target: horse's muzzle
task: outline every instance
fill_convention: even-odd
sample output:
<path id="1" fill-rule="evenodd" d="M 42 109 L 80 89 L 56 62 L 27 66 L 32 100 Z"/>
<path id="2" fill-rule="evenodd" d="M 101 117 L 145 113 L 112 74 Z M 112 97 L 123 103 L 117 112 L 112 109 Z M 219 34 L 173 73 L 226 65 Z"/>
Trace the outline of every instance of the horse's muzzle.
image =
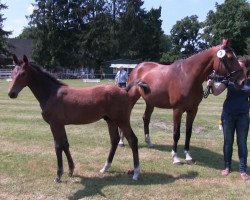
<path id="1" fill-rule="evenodd" d="M 14 92 L 9 92 L 8 95 L 9 97 L 13 99 L 13 98 L 17 98 L 18 94 Z"/>

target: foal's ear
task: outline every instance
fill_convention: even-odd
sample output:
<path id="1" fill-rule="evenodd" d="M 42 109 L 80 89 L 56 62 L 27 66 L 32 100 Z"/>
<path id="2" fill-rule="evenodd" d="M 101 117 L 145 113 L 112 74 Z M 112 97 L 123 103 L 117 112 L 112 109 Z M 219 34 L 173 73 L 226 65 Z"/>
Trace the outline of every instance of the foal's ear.
<path id="1" fill-rule="evenodd" d="M 26 55 L 23 55 L 23 60 L 25 64 L 28 64 L 28 59 Z"/>
<path id="2" fill-rule="evenodd" d="M 20 63 L 16 55 L 14 53 L 12 57 L 13 57 L 13 64 L 16 65 L 20 65 Z"/>

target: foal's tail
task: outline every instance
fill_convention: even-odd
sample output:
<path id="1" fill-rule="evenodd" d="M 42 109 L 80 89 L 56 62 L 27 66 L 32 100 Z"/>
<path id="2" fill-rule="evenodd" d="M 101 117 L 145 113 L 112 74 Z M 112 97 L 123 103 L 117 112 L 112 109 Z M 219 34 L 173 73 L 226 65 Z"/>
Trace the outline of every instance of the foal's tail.
<path id="1" fill-rule="evenodd" d="M 144 93 L 146 94 L 150 93 L 150 88 L 147 83 L 144 82 L 140 80 L 135 80 L 133 81 L 129 84 L 127 85 L 125 89 L 127 92 L 134 86 L 139 86 L 142 90 L 143 88 Z"/>

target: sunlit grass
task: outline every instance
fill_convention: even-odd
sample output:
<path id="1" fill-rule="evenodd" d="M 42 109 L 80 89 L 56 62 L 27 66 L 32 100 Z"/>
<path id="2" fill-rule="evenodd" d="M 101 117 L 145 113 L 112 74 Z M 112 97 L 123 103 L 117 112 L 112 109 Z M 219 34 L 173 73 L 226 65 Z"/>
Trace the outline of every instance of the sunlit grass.
<path id="1" fill-rule="evenodd" d="M 132 180 L 132 176 L 126 172 L 133 168 L 132 153 L 127 143 L 125 148 L 118 148 L 111 168 L 107 173 L 103 174 L 99 172 L 107 158 L 110 144 L 107 126 L 104 119 L 92 124 L 74 126 L 70 125 L 66 127 L 71 152 L 76 165 L 75 176 L 71 178 L 67 176 L 68 166 L 64 157 L 64 174 L 61 184 L 55 184 L 53 180 L 56 174 L 56 159 L 53 138 L 47 123 L 43 121 L 39 104 L 28 88 L 24 89 L 17 99 L 10 99 L 7 95 L 8 83 L 0 79 L 0 199 L 133 199 L 249 199 L 250 193 L 249 182 L 245 183 L 239 178 L 237 148 L 234 144 L 233 167 L 233 173 L 228 177 L 221 177 L 220 173 L 223 166 L 222 147 L 223 141 L 222 134 L 218 127 L 223 101 L 225 97 L 225 93 L 217 97 L 211 96 L 201 102 L 193 128 L 193 134 L 191 140 L 191 153 L 197 164 L 191 166 L 186 164 L 179 166 L 174 166 L 171 159 L 172 133 L 172 110 L 160 109 L 156 108 L 152 116 L 150 126 L 151 139 L 156 148 L 148 149 L 144 141 L 142 117 L 145 107 L 144 101 L 140 99 L 133 109 L 131 117 L 131 125 L 138 138 L 141 172 L 140 179 L 136 182 Z M 181 134 L 178 149 L 179 155 L 184 163 L 183 149 L 185 141 L 185 114 L 182 119 Z M 80 80 L 64 81 L 72 86 L 79 87 L 94 85 L 84 83 Z M 105 80 L 104 84 L 114 84 Z"/>

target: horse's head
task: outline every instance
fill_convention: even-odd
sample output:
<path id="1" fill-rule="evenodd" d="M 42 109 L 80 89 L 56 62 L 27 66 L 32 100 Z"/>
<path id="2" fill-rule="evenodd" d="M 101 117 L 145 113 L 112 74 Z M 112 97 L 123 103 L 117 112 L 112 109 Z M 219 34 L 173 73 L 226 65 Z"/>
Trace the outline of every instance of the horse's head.
<path id="1" fill-rule="evenodd" d="M 241 87 L 244 85 L 246 79 L 246 75 L 245 71 L 241 66 L 238 61 L 233 50 L 230 46 L 229 41 L 228 39 L 223 39 L 223 41 L 221 45 L 217 47 L 216 59 L 217 61 L 214 67 L 215 71 L 219 74 L 227 77 L 228 79 L 236 84 L 236 86 Z"/>
<path id="2" fill-rule="evenodd" d="M 27 86 L 28 80 L 28 69 L 29 65 L 27 57 L 24 54 L 23 59 L 24 60 L 20 60 L 15 56 L 17 55 L 13 55 L 13 59 L 14 69 L 12 70 L 11 77 L 12 80 L 9 89 L 8 94 L 10 98 L 15 98 L 17 97 L 19 92 L 25 87 Z"/>

